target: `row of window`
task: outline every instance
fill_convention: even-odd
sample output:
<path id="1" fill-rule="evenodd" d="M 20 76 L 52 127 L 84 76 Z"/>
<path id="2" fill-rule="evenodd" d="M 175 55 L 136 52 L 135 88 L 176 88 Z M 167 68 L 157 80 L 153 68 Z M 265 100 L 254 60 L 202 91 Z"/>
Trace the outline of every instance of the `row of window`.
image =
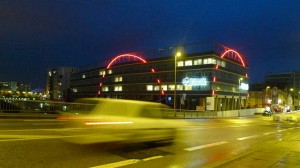
<path id="1" fill-rule="evenodd" d="M 197 65 L 212 64 L 216 64 L 223 67 L 226 67 L 226 62 L 224 61 L 218 60 L 220 59 L 210 58 L 205 58 L 203 59 L 197 59 L 191 60 L 193 59 L 182 61 L 178 61 L 177 64 L 178 67 L 189 66 Z M 107 74 L 112 74 L 112 70 L 110 69 L 107 71 L 102 69 L 102 70 L 99 71 L 99 76 L 103 76 Z M 86 78 L 86 74 L 82 74 L 81 78 L 84 79 Z"/>
<path id="2" fill-rule="evenodd" d="M 182 61 L 177 61 L 177 67 L 189 66 L 198 65 L 213 64 L 220 65 L 218 66 L 226 67 L 226 62 L 224 61 L 218 60 L 220 59 L 210 58 L 206 58 L 202 59 L 197 59 L 191 60 L 193 59 Z"/>

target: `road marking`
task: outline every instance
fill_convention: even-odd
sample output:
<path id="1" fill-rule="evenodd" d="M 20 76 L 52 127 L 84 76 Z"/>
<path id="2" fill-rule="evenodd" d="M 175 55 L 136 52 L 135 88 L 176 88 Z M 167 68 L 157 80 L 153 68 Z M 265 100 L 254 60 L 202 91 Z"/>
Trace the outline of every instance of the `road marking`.
<path id="1" fill-rule="evenodd" d="M 278 132 L 267 132 L 265 133 L 263 134 L 265 135 L 274 134 Z"/>
<path id="2" fill-rule="evenodd" d="M 160 156 L 155 156 L 143 159 L 143 161 L 147 161 L 155 159 L 162 158 L 164 156 L 158 155 Z"/>
<path id="3" fill-rule="evenodd" d="M 124 166 L 134 164 L 140 162 L 140 160 L 136 159 L 128 159 L 130 160 L 126 160 L 118 162 L 111 163 L 103 165 L 92 167 L 90 168 L 115 168 Z"/>
<path id="4" fill-rule="evenodd" d="M 230 143 L 226 141 L 222 141 L 220 142 L 212 143 L 204 145 L 192 147 L 184 149 L 184 150 L 188 151 L 192 151 L 200 149 L 202 149 L 206 148 L 220 145 Z"/>
<path id="5" fill-rule="evenodd" d="M 147 158 L 141 159 L 131 159 L 118 162 L 111 163 L 103 165 L 95 166 L 90 168 L 115 168 L 129 165 L 138 163 L 144 161 L 154 160 L 155 159 L 161 158 L 164 156 L 158 155 L 160 156 L 155 156 Z"/>
<path id="6" fill-rule="evenodd" d="M 244 137 L 238 138 L 236 139 L 239 140 L 242 141 L 240 140 L 245 140 L 258 137 L 258 135 L 253 135 L 251 136 Z"/>

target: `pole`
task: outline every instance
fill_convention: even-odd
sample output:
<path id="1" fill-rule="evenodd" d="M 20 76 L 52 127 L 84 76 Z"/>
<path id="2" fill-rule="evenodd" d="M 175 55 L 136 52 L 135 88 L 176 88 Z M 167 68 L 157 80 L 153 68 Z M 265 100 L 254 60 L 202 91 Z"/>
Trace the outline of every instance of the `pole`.
<path id="1" fill-rule="evenodd" d="M 175 84 L 174 93 L 174 111 L 176 108 L 176 88 L 177 90 L 176 85 L 177 85 L 176 81 L 177 79 L 176 78 L 177 74 L 176 69 L 177 55 L 175 55 L 174 68 L 174 86 Z"/>

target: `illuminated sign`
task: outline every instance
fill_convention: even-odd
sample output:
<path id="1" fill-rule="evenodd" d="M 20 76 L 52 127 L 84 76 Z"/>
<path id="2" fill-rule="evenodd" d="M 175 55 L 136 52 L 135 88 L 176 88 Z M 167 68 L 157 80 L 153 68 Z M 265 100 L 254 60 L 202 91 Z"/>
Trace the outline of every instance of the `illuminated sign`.
<path id="1" fill-rule="evenodd" d="M 241 83 L 240 88 L 242 90 L 249 90 L 249 84 L 243 83 Z"/>
<path id="2" fill-rule="evenodd" d="M 206 78 L 189 78 L 187 77 L 182 80 L 182 84 L 185 86 L 205 86 L 209 83 L 208 82 Z"/>

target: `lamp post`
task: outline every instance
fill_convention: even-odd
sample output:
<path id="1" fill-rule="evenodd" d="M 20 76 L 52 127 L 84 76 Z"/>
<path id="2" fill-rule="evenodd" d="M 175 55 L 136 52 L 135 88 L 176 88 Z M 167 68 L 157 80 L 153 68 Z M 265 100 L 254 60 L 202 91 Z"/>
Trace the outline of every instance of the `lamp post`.
<path id="1" fill-rule="evenodd" d="M 240 117 L 241 101 L 241 97 L 240 90 L 241 80 L 242 82 L 243 78 L 239 78 L 239 84 L 238 88 L 239 92 L 239 104 L 238 117 Z"/>
<path id="2" fill-rule="evenodd" d="M 177 83 L 176 84 L 177 80 L 177 69 L 176 71 L 177 67 L 177 57 L 180 57 L 182 55 L 180 51 L 178 52 L 177 52 L 175 56 L 174 67 L 174 86 L 175 84 L 174 93 L 174 111 L 176 108 L 176 97 Z"/>

